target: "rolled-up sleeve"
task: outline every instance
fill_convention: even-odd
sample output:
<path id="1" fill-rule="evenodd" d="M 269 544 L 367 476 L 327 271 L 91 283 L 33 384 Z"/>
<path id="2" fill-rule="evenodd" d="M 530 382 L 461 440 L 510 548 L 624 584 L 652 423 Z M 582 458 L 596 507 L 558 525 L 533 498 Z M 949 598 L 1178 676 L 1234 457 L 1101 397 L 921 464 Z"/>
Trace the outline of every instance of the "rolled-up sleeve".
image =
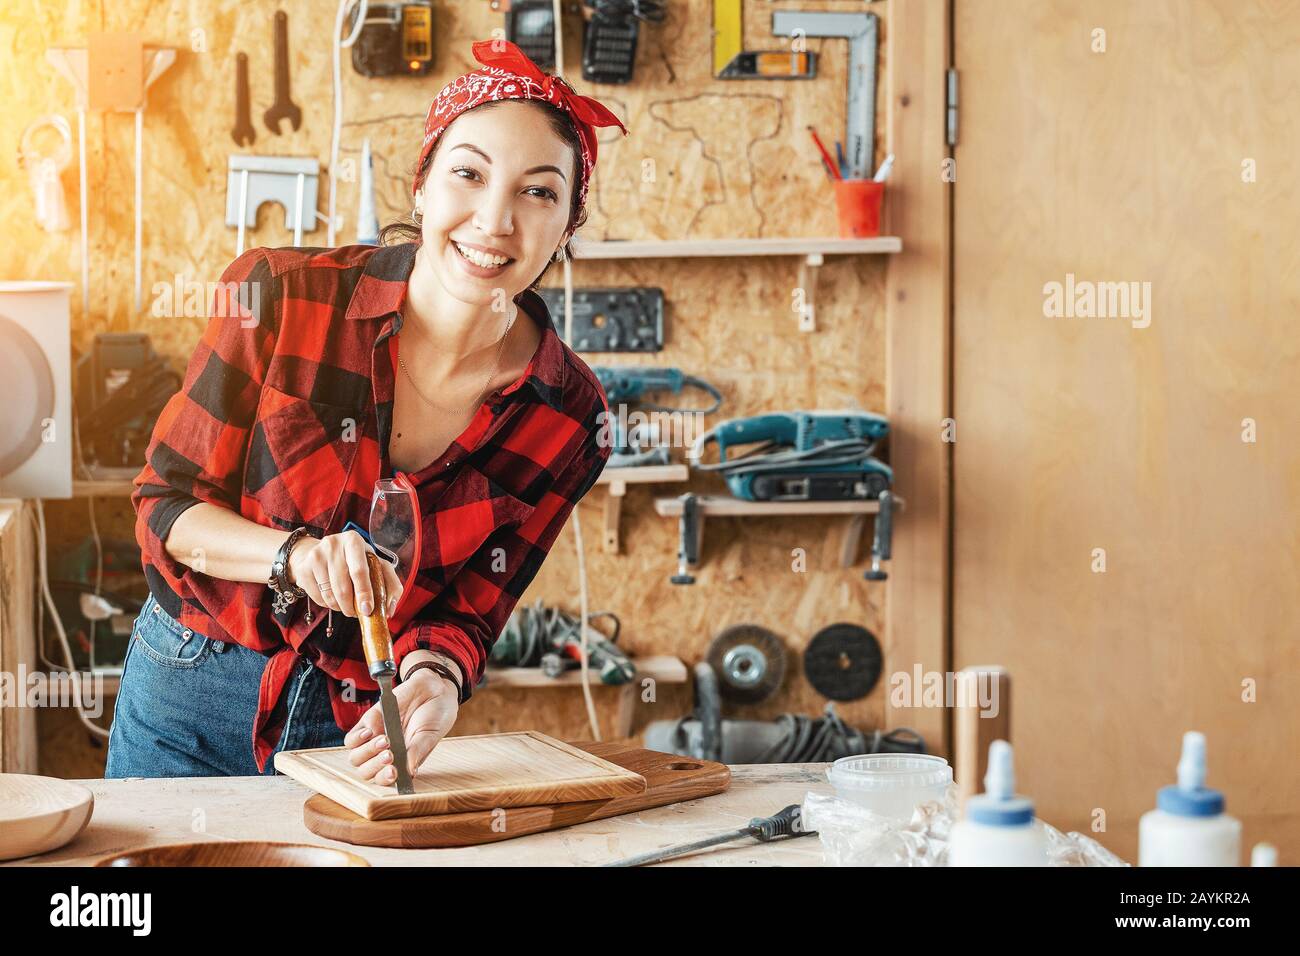
<path id="1" fill-rule="evenodd" d="M 600 439 L 604 430 L 596 425 L 597 412 L 588 419 L 588 436 L 524 523 L 495 530 L 433 600 L 416 613 L 395 642 L 394 651 L 399 669 L 404 656 L 419 648 L 444 654 L 457 661 L 463 674 L 461 703 L 468 699 L 475 685 L 482 679 L 490 650 L 504 628 L 512 612 L 543 563 L 574 508 L 595 483 L 613 450 L 609 443 Z"/>
<path id="2" fill-rule="evenodd" d="M 188 364 L 181 390 L 171 397 L 160 414 L 146 451 L 146 465 L 133 481 L 132 500 L 136 515 L 136 535 L 146 569 L 163 575 L 175 587 L 189 570 L 167 554 L 164 544 L 178 515 L 202 501 L 239 512 L 244 461 L 265 374 L 274 350 L 276 321 L 274 279 L 262 249 L 251 249 L 228 265 L 213 293 L 207 326 Z"/>

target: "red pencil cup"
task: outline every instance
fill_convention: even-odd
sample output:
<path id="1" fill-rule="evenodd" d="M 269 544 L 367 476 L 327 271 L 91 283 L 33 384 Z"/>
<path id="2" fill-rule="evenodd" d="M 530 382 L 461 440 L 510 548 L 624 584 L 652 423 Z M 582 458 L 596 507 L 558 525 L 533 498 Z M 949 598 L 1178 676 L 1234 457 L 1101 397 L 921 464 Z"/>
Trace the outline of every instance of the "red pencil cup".
<path id="1" fill-rule="evenodd" d="M 879 236 L 881 206 L 885 184 L 868 179 L 834 179 L 840 238 L 858 238 Z"/>

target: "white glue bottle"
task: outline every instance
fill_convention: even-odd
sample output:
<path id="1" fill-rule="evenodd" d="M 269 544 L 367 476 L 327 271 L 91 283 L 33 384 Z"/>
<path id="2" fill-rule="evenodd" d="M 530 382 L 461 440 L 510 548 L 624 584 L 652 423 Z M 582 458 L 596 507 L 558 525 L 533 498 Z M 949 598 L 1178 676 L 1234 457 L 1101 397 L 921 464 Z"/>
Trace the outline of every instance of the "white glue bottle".
<path id="1" fill-rule="evenodd" d="M 1268 843 L 1260 842 L 1253 847 L 1251 857 L 1251 867 L 1276 867 L 1278 856 L 1276 847 Z"/>
<path id="2" fill-rule="evenodd" d="M 1184 734 L 1181 757 L 1177 769 L 1178 784 L 1159 789 L 1156 809 L 1143 814 L 1139 825 L 1139 867 L 1177 866 L 1239 867 L 1241 830 L 1240 822 L 1224 813 L 1224 798 L 1221 792 L 1206 787 L 1206 748 L 1204 735 L 1196 731 Z"/>
<path id="3" fill-rule="evenodd" d="M 1028 799 L 1014 794 L 1013 749 L 1007 741 L 997 740 L 990 745 L 984 793 L 969 798 L 966 803 L 964 818 L 953 825 L 948 855 L 949 865 L 955 867 L 990 866 L 1047 866 L 1046 834 L 1034 821 L 1033 803 Z"/>

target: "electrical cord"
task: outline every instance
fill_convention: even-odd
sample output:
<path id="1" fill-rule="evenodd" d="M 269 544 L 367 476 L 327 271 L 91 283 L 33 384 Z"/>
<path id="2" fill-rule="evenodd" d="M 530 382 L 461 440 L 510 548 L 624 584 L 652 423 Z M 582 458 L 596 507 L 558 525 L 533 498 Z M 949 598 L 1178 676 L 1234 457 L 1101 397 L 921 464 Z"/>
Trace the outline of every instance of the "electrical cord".
<path id="1" fill-rule="evenodd" d="M 539 598 L 532 606 L 518 609 L 511 616 L 494 648 L 498 652 L 493 658 L 494 663 L 523 667 L 539 666 L 543 656 L 554 651 L 557 646 L 579 637 L 578 633 L 579 619 L 557 607 L 547 607 Z M 613 621 L 613 635 L 606 640 L 617 642 L 621 624 L 617 615 L 609 610 L 589 614 L 588 624 L 600 618 L 608 618 Z"/>
<path id="2" fill-rule="evenodd" d="M 832 702 L 828 702 L 822 718 L 810 718 L 802 715 L 784 714 L 777 718 L 777 723 L 785 728 L 786 734 L 761 757 L 758 763 L 815 763 L 832 761 L 844 756 L 890 752 L 924 752 L 924 741 L 917 732 L 909 728 L 898 728 L 887 733 L 876 729 L 869 737 L 859 730 L 843 723 Z"/>
<path id="3" fill-rule="evenodd" d="M 752 763 L 822 763 L 848 756 L 884 753 L 925 753 L 925 744 L 920 734 L 909 728 L 900 728 L 887 732 L 879 730 L 865 733 L 844 723 L 836 711 L 833 702 L 828 702 L 823 717 L 815 718 L 789 713 L 779 716 L 774 723 L 783 728 L 783 736 Z M 719 720 L 720 704 L 711 668 L 704 674 L 704 663 L 696 667 L 697 708 L 694 712 L 677 720 L 671 738 L 674 751 L 701 759 L 720 761 L 723 755 L 723 723 Z M 691 721 L 700 721 L 700 742 L 697 753 L 692 751 L 687 725 Z"/>
<path id="4" fill-rule="evenodd" d="M 581 627 L 580 632 L 582 655 L 580 663 L 580 674 L 585 708 L 594 740 L 598 742 L 602 740 L 590 684 L 588 637 L 588 627 Z M 589 621 L 588 604 L 588 584 L 579 509 L 576 504 L 571 513 L 574 532 L 579 588 L 580 620 Z M 572 330 L 573 278 L 569 256 L 565 254 L 562 258 L 564 286 L 565 341 L 573 341 Z M 556 28 L 555 33 L 556 59 L 555 74 L 564 79 L 563 30 Z M 552 0 L 553 22 L 558 25 L 562 23 L 562 0 Z"/>
<path id="5" fill-rule="evenodd" d="M 343 95 L 341 73 L 341 50 L 352 46 L 358 38 L 363 27 L 368 11 L 368 0 L 339 0 L 332 37 L 333 71 L 333 118 L 330 159 L 328 173 L 329 178 L 327 225 L 327 245 L 331 248 L 335 247 L 336 231 L 336 174 L 338 162 L 343 111 Z M 352 30 L 346 40 L 341 40 L 340 36 L 350 7 L 359 3 Z"/>
<path id="6" fill-rule="evenodd" d="M 828 441 L 809 449 L 793 449 L 782 452 L 767 453 L 767 449 L 779 446 L 774 442 L 766 442 L 745 456 L 715 463 L 700 463 L 699 459 L 703 446 L 716 430 L 711 430 L 698 438 L 689 456 L 692 468 L 704 471 L 716 471 L 728 476 L 783 470 L 794 464 L 840 465 L 864 462 L 870 458 L 878 443 L 856 438 Z"/>
<path id="7" fill-rule="evenodd" d="M 47 542 L 43 503 L 43 499 L 36 498 L 37 543 L 38 551 L 38 577 L 46 606 L 48 606 L 58 639 L 68 664 L 66 668 L 53 667 L 52 669 L 70 674 L 76 673 L 73 655 L 67 635 L 50 590 L 47 563 Z M 81 722 L 95 735 L 105 740 L 109 739 L 109 731 L 94 723 L 83 708 L 79 690 L 74 708 Z M 74 688 L 79 688 L 79 684 L 74 684 Z"/>
<path id="8" fill-rule="evenodd" d="M 149 417 L 155 412 L 160 412 L 162 407 L 182 386 L 182 379 L 161 356 L 152 353 L 143 365 L 132 370 L 126 380 L 96 408 L 85 415 L 85 424 L 93 434 L 107 434 L 142 416 Z"/>
<path id="9" fill-rule="evenodd" d="M 716 412 L 721 406 L 723 399 L 722 394 L 718 388 L 706 381 L 690 375 L 684 375 L 682 380 L 683 386 L 692 386 L 704 391 L 714 399 L 714 404 L 707 408 L 689 409 L 662 405 L 644 401 L 639 402 L 643 409 L 647 410 L 674 413 L 707 415 Z"/>
<path id="10" fill-rule="evenodd" d="M 602 738 L 590 686 L 588 637 L 588 627 L 580 628 L 582 656 L 580 661 L 582 686 L 584 701 L 593 738 L 598 743 Z M 572 514 L 574 526 L 576 555 L 578 564 L 581 620 L 589 620 L 588 609 L 588 584 L 585 565 L 585 556 L 578 508 L 575 504 Z"/>

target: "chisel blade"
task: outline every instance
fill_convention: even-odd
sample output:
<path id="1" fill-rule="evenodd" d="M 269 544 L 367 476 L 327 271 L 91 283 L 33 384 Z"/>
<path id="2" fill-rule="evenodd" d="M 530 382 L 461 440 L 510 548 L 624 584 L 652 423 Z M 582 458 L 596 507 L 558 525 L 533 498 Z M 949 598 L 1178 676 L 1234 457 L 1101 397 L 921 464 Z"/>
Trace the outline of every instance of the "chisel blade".
<path id="1" fill-rule="evenodd" d="M 385 733 L 393 756 L 393 764 L 396 770 L 396 789 L 399 794 L 407 795 L 413 793 L 413 787 L 407 763 L 408 758 L 398 706 L 393 690 L 391 676 L 379 676 L 377 680 L 380 690 L 380 701 Z"/>

